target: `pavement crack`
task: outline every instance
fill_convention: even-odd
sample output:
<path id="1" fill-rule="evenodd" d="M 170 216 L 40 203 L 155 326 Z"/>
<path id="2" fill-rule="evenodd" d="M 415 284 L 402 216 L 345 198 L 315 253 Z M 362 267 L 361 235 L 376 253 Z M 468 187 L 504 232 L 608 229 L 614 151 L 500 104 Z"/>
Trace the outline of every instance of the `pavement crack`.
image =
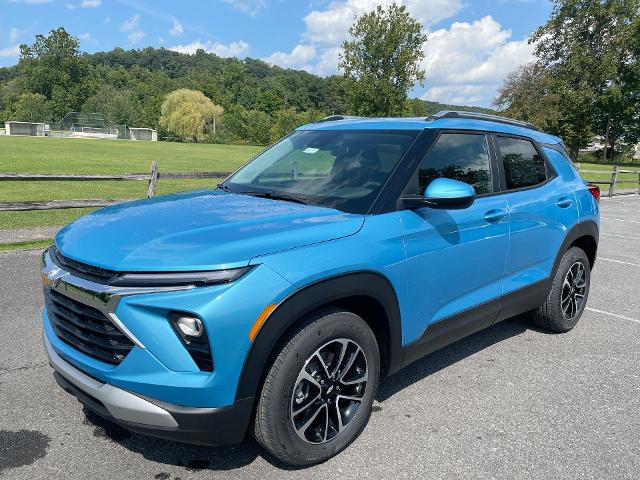
<path id="1" fill-rule="evenodd" d="M 35 365 L 27 366 L 23 366 L 10 369 L 4 368 L 5 367 L 0 367 L 0 377 L 5 375 L 19 371 L 32 370 L 46 366 L 48 364 L 47 362 L 43 362 Z"/>

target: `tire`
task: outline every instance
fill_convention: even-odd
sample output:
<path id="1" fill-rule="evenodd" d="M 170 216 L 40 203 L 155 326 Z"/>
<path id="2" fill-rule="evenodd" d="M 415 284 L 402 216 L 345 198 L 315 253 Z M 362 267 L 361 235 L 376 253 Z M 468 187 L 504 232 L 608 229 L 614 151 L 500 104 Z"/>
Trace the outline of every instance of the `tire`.
<path id="1" fill-rule="evenodd" d="M 576 326 L 585 308 L 588 296 L 590 284 L 590 265 L 588 257 L 583 250 L 577 247 L 571 247 L 563 256 L 560 262 L 553 281 L 550 292 L 544 304 L 533 313 L 533 319 L 535 324 L 544 329 L 557 333 L 567 332 Z M 579 271 L 584 272 L 581 277 Z"/>
<path id="2" fill-rule="evenodd" d="M 306 318 L 299 329 L 282 348 L 267 373 L 256 409 L 253 433 L 259 444 L 280 461 L 295 467 L 307 467 L 324 461 L 338 454 L 359 436 L 368 422 L 380 375 L 380 355 L 375 336 L 367 324 L 359 316 L 343 310 L 333 309 L 323 311 Z"/>

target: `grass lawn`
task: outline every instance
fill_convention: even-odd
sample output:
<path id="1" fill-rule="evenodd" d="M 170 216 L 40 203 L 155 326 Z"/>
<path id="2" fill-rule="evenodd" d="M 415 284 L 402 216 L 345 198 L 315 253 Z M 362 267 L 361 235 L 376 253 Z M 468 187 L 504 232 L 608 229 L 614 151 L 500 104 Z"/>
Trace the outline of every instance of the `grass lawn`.
<path id="1" fill-rule="evenodd" d="M 234 170 L 260 151 L 263 147 L 203 144 L 187 144 L 163 142 L 141 142 L 33 137 L 14 137 L 0 136 L 0 173 L 65 173 L 100 174 L 147 173 L 153 160 L 157 160 L 160 172 L 203 171 L 230 171 Z M 52 182 L 0 181 L 0 201 L 54 200 L 75 199 L 113 199 L 140 198 L 146 195 L 147 181 L 112 181 L 90 182 L 60 181 Z M 19 228 L 65 224 L 86 213 L 92 209 L 69 209 L 25 212 L 0 212 L 0 229 Z M 159 180 L 156 194 L 162 194 L 213 186 L 218 182 L 214 179 L 196 179 L 192 180 Z M 581 171 L 589 170 L 612 171 L 613 165 L 581 163 Z M 582 173 L 584 179 L 602 181 L 610 181 L 611 173 Z M 621 174 L 619 179 L 637 181 L 638 174 Z M 622 164 L 620 168 L 636 170 L 640 168 Z M 619 187 L 633 189 L 634 185 L 626 184 Z M 607 185 L 600 185 L 603 191 L 607 190 Z"/>
<path id="2" fill-rule="evenodd" d="M 157 160 L 160 172 L 233 171 L 260 151 L 263 147 L 202 144 L 187 144 L 163 142 L 141 142 L 32 137 L 14 137 L 0 136 L 0 173 L 66 173 L 99 174 L 148 173 L 153 160 Z M 140 198 L 146 195 L 147 181 L 102 181 L 98 182 L 58 181 L 54 182 L 0 181 L 0 201 L 54 200 L 75 199 L 111 199 Z M 90 211 L 89 209 L 71 209 L 25 212 L 0 212 L 0 228 L 19 228 L 49 225 L 62 225 Z M 218 182 L 214 179 L 196 179 L 192 180 L 160 180 L 157 185 L 156 194 L 162 194 L 213 186 Z"/>
<path id="3" fill-rule="evenodd" d="M 19 250 L 41 249 L 43 250 L 53 243 L 50 238 L 49 240 L 40 240 L 19 242 L 6 244 L 0 244 L 0 252 L 4 251 Z"/>

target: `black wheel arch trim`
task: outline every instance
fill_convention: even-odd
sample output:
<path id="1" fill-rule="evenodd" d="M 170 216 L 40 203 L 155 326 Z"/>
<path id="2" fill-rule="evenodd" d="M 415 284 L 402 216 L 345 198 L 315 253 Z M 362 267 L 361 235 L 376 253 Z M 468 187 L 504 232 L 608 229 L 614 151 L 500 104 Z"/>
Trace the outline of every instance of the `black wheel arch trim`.
<path id="1" fill-rule="evenodd" d="M 386 369 L 387 374 L 394 373 L 401 368 L 403 354 L 400 309 L 395 289 L 384 275 L 375 271 L 361 270 L 330 276 L 306 285 L 297 290 L 284 299 L 269 316 L 255 338 L 245 359 L 236 392 L 236 400 L 256 395 L 277 348 L 290 330 L 306 315 L 326 305 L 334 304 L 342 299 L 355 296 L 365 296 L 373 298 L 385 309 L 389 336 Z"/>
<path id="2" fill-rule="evenodd" d="M 551 274 L 551 281 L 557 270 L 559 264 L 564 254 L 575 241 L 582 237 L 591 237 L 595 243 L 597 251 L 599 240 L 599 228 L 595 221 L 591 220 L 586 220 L 576 224 L 567 232 L 556 257 Z M 595 253 L 593 261 L 595 262 Z"/>

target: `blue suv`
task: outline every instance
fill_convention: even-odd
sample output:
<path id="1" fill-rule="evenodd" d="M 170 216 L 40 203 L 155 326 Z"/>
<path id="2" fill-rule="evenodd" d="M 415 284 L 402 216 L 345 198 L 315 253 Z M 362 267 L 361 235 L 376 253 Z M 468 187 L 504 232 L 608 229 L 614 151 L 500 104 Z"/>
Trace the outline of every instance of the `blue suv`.
<path id="1" fill-rule="evenodd" d="M 553 332 L 566 332 L 576 325 L 585 307 L 599 236 L 599 190 L 584 183 L 574 169 L 559 138 L 538 131 L 531 124 L 475 113 L 446 111 L 428 118 L 392 119 L 333 117 L 302 127 L 264 151 L 215 188 L 140 200 L 101 209 L 66 226 L 43 256 L 44 342 L 57 382 L 92 411 L 131 430 L 173 440 L 208 445 L 239 443 L 249 431 L 268 452 L 289 465 L 304 466 L 324 461 L 347 447 L 366 427 L 379 380 L 434 350 L 516 315 L 527 313 L 537 325 Z"/>

